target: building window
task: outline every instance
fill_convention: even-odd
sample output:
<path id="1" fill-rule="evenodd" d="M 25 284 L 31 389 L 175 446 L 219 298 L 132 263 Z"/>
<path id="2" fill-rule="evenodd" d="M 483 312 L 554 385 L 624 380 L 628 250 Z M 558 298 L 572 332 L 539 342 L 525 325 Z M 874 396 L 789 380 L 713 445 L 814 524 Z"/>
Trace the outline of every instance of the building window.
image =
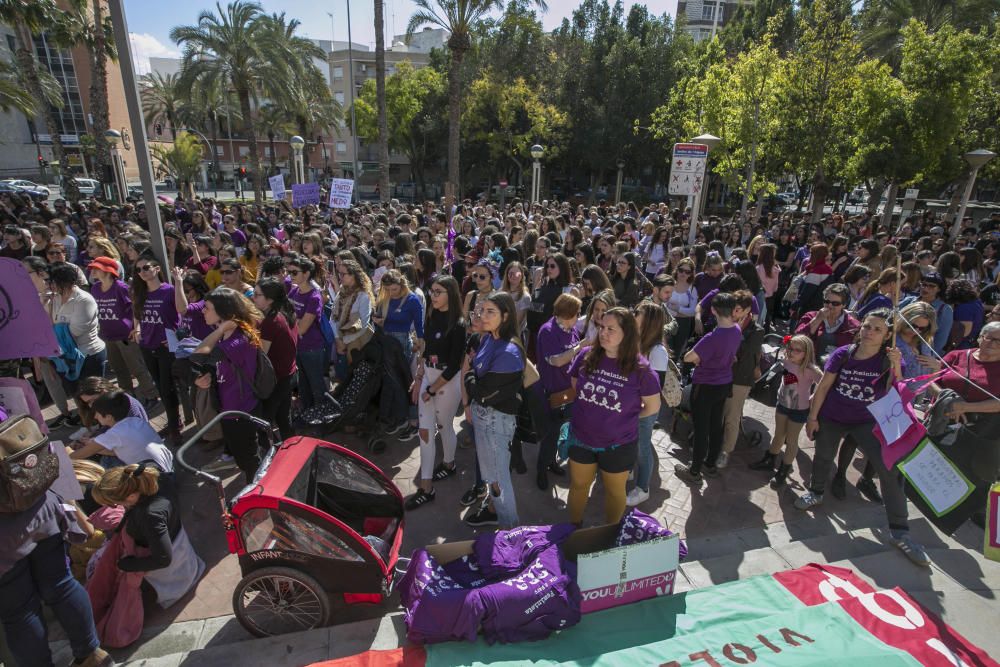
<path id="1" fill-rule="evenodd" d="M 241 146 L 238 150 L 238 153 L 241 158 L 249 155 L 249 147 L 245 146 Z"/>
<path id="2" fill-rule="evenodd" d="M 344 102 L 345 97 L 343 91 L 337 91 L 334 93 L 334 97 L 336 101 L 336 102 L 342 105 Z"/>
<path id="3" fill-rule="evenodd" d="M 342 80 L 344 76 L 344 70 L 343 66 L 335 66 L 333 69 L 333 78 L 336 80 Z"/>
<path id="4" fill-rule="evenodd" d="M 270 146 L 265 146 L 264 149 L 264 153 L 265 157 L 271 157 L 271 150 Z"/>
<path id="5" fill-rule="evenodd" d="M 336 152 L 339 154 L 345 154 L 347 151 L 347 146 L 346 142 L 342 141 L 338 141 L 336 144 Z"/>
<path id="6" fill-rule="evenodd" d="M 216 155 L 220 157 L 224 156 L 224 148 L 221 146 L 217 146 L 215 147 Z"/>
<path id="7" fill-rule="evenodd" d="M 709 21 L 714 21 L 715 17 L 716 5 L 714 4 L 707 3 L 702 6 L 702 20 Z"/>

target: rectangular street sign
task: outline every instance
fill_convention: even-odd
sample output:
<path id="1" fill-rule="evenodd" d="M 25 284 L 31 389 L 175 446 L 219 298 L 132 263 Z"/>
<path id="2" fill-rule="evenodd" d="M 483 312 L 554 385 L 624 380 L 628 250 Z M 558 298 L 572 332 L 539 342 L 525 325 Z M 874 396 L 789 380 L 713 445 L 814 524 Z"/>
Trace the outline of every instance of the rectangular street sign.
<path id="1" fill-rule="evenodd" d="M 670 195 L 696 195 L 701 191 L 708 152 L 708 146 L 701 144 L 679 143 L 674 145 L 671 166 L 670 179 L 668 191 Z"/>

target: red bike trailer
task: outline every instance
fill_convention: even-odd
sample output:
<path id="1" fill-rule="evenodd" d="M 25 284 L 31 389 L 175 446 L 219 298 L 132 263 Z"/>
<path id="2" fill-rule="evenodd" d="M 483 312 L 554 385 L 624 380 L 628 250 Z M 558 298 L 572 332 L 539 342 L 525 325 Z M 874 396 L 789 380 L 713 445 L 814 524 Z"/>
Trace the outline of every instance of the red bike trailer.
<path id="1" fill-rule="evenodd" d="M 216 421 L 225 417 L 251 420 L 273 442 L 273 426 L 244 412 L 222 412 L 179 449 L 177 463 L 197 476 L 213 483 L 218 491 L 230 552 L 238 556 L 243 577 L 233 594 L 234 614 L 248 631 L 260 637 L 315 628 L 330 623 L 332 614 L 331 597 L 341 596 L 346 604 L 380 603 L 392 593 L 404 525 L 403 498 L 397 487 L 376 465 L 345 447 L 311 437 L 295 436 L 269 448 L 253 481 L 227 503 L 220 478 L 187 464 L 185 454 Z"/>

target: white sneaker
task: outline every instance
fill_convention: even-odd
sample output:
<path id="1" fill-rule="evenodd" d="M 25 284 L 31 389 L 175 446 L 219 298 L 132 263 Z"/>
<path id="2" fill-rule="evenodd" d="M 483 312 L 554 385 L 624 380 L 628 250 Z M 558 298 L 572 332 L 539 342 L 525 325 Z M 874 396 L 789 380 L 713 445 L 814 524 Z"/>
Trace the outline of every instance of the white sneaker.
<path id="1" fill-rule="evenodd" d="M 650 495 L 648 491 L 644 491 L 638 487 L 634 487 L 627 495 L 626 502 L 627 506 L 634 507 L 639 505 L 647 500 Z"/>
<path id="2" fill-rule="evenodd" d="M 929 556 L 923 546 L 913 540 L 907 533 L 901 536 L 893 539 L 893 544 L 914 563 L 921 566 L 929 567 L 931 563 Z"/>
<path id="3" fill-rule="evenodd" d="M 719 455 L 716 461 L 715 467 L 719 469 L 725 468 L 728 464 L 729 458 L 729 454 L 723 450 Z"/>

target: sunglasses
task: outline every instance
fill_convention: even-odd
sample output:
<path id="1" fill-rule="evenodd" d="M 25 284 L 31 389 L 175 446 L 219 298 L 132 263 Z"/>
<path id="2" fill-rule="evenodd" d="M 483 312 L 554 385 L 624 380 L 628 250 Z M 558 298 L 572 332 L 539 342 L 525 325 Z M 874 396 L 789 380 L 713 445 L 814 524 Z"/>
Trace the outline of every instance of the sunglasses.
<path id="1" fill-rule="evenodd" d="M 838 307 L 836 306 L 844 306 L 843 302 L 825 299 L 824 298 L 823 303 L 826 305 Z"/>
<path id="2" fill-rule="evenodd" d="M 554 263 L 550 263 L 546 265 L 547 270 L 548 269 L 554 269 L 558 268 L 558 265 Z"/>
<path id="3" fill-rule="evenodd" d="M 153 270 L 155 267 L 155 265 L 149 264 L 145 264 L 145 265 L 137 267 L 137 269 L 140 273 Z"/>
<path id="4" fill-rule="evenodd" d="M 473 276 L 475 280 L 488 280 L 490 279 L 490 275 L 488 274 L 478 273 Z"/>
<path id="5" fill-rule="evenodd" d="M 220 274 L 223 275 L 231 275 L 237 272 L 236 271 L 231 269 L 227 270 L 220 270 Z"/>

